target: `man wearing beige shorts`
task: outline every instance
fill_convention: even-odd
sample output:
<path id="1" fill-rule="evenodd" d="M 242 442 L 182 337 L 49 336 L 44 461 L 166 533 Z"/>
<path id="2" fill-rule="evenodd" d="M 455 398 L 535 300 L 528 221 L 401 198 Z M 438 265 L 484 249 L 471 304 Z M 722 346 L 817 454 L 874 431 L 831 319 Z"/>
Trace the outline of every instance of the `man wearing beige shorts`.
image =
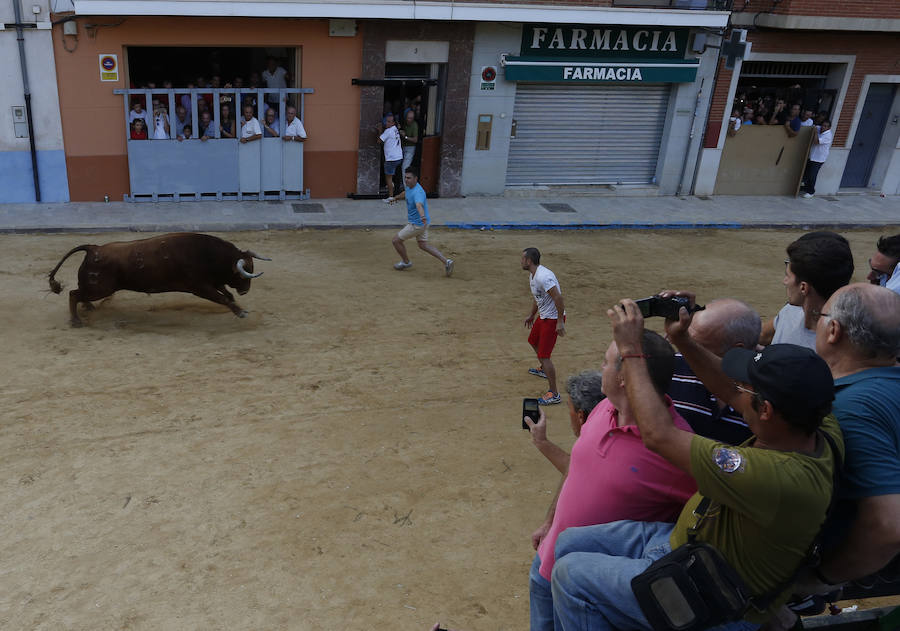
<path id="1" fill-rule="evenodd" d="M 408 223 L 392 240 L 395 249 L 401 257 L 401 261 L 393 265 L 396 270 L 405 270 L 413 265 L 408 256 L 404 241 L 415 236 L 419 248 L 435 257 L 443 263 L 445 271 L 445 275 L 449 277 L 453 272 L 454 261 L 445 257 L 440 251 L 428 243 L 428 226 L 430 222 L 425 191 L 418 182 L 418 174 L 411 168 L 404 173 L 404 190 L 396 197 L 390 197 L 386 200 L 391 204 L 405 197 L 407 203 L 408 217 Z"/>

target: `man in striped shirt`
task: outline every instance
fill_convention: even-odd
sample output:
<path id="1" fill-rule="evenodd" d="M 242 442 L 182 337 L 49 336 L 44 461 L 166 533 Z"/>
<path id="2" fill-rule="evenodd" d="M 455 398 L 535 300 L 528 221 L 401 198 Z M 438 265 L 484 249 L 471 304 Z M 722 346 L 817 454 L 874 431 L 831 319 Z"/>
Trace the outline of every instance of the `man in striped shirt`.
<path id="1" fill-rule="evenodd" d="M 678 413 L 686 420 L 696 433 L 722 442 L 737 445 L 749 438 L 751 433 L 740 413 L 729 406 L 710 393 L 690 368 L 680 353 L 675 354 L 675 371 L 668 392 Z M 694 314 L 689 330 L 692 339 L 711 352 L 720 357 L 733 347 L 756 348 L 761 328 L 760 316 L 747 304 L 735 299 L 726 298 L 711 301 L 705 309 Z"/>

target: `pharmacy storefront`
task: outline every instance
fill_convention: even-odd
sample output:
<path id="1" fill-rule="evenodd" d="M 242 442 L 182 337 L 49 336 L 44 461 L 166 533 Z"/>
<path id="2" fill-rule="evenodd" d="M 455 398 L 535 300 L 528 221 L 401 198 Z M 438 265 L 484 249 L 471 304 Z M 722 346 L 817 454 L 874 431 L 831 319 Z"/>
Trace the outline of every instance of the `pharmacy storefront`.
<path id="1" fill-rule="evenodd" d="M 503 187 L 587 186 L 598 185 L 649 187 L 662 194 L 674 194 L 679 187 L 697 114 L 705 107 L 700 90 L 701 62 L 713 73 L 716 53 L 700 55 L 690 52 L 693 39 L 691 27 L 538 24 L 523 24 L 515 48 L 519 54 L 500 54 L 496 91 L 507 96 L 509 109 L 508 142 Z"/>

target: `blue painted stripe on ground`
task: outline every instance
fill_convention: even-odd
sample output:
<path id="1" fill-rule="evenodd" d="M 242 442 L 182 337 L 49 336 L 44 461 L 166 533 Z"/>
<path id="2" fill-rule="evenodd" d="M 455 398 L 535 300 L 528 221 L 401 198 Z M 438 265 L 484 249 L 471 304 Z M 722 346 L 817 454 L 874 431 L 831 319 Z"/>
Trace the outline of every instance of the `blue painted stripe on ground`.
<path id="1" fill-rule="evenodd" d="M 504 224 L 452 223 L 443 224 L 443 227 L 468 230 L 651 230 L 712 229 L 808 229 L 813 227 L 820 228 L 849 229 L 883 227 L 894 223 L 844 223 L 822 222 L 766 223 L 752 223 L 748 224 L 731 222 L 717 223 L 661 223 L 657 224 L 647 223 L 636 224 L 622 223 L 598 224 L 568 224 L 564 225 L 550 224 Z"/>

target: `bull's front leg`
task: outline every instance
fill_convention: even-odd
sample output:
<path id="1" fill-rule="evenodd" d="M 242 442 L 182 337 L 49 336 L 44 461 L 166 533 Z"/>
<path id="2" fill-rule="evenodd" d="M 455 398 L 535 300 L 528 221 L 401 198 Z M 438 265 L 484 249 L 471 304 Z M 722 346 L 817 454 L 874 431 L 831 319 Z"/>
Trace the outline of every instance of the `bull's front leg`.
<path id="1" fill-rule="evenodd" d="M 247 317 L 248 312 L 244 310 L 234 301 L 234 297 L 224 289 L 219 289 L 212 286 L 204 286 L 193 291 L 192 293 L 197 296 L 228 307 L 235 315 L 242 318 Z"/>

